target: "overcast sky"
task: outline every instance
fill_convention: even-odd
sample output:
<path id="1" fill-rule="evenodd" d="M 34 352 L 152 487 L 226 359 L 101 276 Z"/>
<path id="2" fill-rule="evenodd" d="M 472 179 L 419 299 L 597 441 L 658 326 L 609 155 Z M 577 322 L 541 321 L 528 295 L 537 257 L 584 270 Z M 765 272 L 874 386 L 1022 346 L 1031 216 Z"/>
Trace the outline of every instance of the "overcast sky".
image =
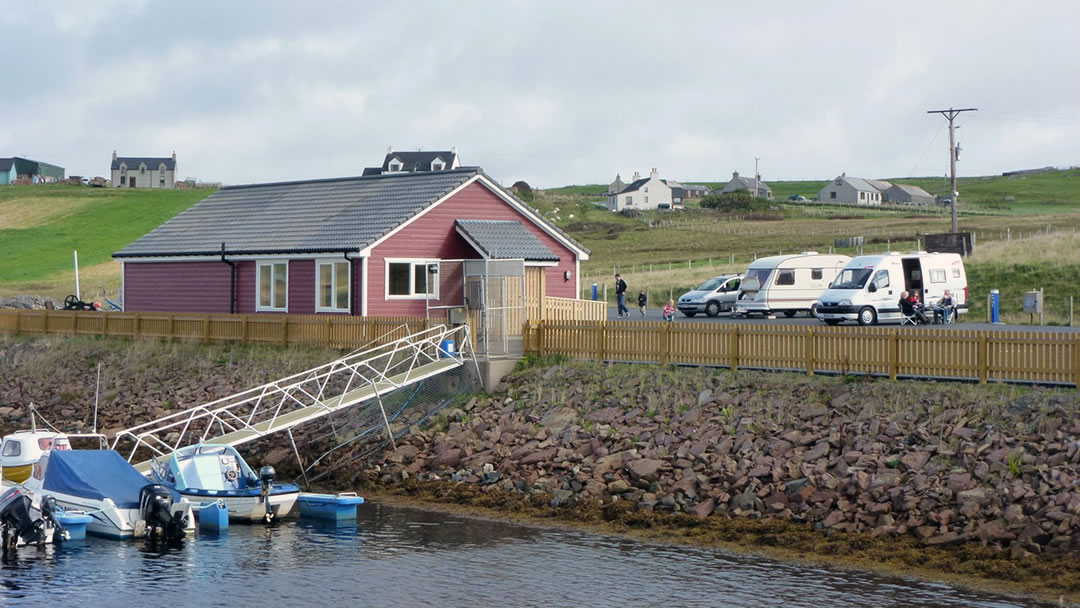
<path id="1" fill-rule="evenodd" d="M 925 111 L 953 106 L 980 108 L 959 118 L 960 175 L 986 175 L 1014 169 L 1080 164 L 1080 2 L 1057 2 L 632 2 L 403 1 L 399 2 L 155 2 L 132 0 L 0 0 L 0 156 L 20 155 L 65 166 L 70 175 L 107 175 L 112 150 L 123 156 L 178 156 L 179 177 L 238 183 L 359 175 L 364 167 L 380 164 L 387 149 L 457 149 L 466 165 L 478 165 L 506 185 L 521 178 L 539 187 L 608 182 L 656 167 L 662 176 L 685 181 L 726 181 L 733 170 L 752 175 L 756 156 L 764 179 L 828 179 L 842 172 L 863 177 L 943 176 L 948 170 L 946 120 Z"/>

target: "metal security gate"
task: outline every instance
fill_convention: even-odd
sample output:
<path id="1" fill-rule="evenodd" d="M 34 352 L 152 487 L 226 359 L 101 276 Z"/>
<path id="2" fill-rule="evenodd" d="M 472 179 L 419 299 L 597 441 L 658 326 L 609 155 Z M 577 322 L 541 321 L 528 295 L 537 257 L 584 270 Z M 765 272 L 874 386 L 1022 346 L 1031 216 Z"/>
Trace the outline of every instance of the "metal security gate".
<path id="1" fill-rule="evenodd" d="M 523 354 L 522 328 L 526 318 L 526 287 L 524 259 L 509 259 L 505 260 L 468 260 L 464 261 L 465 303 L 475 334 L 475 350 L 478 355 L 489 357 L 514 356 Z"/>

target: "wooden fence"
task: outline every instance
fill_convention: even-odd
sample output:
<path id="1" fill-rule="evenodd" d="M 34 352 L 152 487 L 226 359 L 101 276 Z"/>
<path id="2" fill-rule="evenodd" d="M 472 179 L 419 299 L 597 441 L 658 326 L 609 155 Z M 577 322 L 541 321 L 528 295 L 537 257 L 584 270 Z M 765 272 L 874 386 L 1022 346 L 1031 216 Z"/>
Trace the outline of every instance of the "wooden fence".
<path id="1" fill-rule="evenodd" d="M 356 317 L 344 315 L 214 314 L 196 313 L 140 313 L 28 310 L 0 310 L 0 332 L 27 334 L 89 335 L 132 338 L 195 339 L 207 342 L 224 341 L 288 345 L 297 344 L 320 345 L 335 348 L 356 348 L 375 343 L 391 341 L 444 322 L 440 317 L 427 320 L 421 317 Z"/>
<path id="2" fill-rule="evenodd" d="M 525 352 L 538 355 L 557 354 L 584 360 L 679 364 L 800 371 L 812 375 L 816 372 L 947 379 L 1080 385 L 1080 335 L 1073 333 L 869 327 L 847 327 L 721 324 L 676 324 L 660 322 L 542 322 L 528 324 L 524 330 Z"/>
<path id="3" fill-rule="evenodd" d="M 607 317 L 607 303 L 602 301 L 595 301 L 589 300 L 546 296 L 543 300 L 543 308 L 541 320 L 562 322 L 577 321 L 604 321 Z"/>

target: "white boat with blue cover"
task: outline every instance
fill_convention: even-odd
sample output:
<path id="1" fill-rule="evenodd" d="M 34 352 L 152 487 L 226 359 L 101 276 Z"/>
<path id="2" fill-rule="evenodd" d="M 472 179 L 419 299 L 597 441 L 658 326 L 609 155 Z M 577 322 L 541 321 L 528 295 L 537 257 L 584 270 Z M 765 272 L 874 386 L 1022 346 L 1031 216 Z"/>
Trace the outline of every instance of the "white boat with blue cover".
<path id="1" fill-rule="evenodd" d="M 173 540 L 194 532 L 194 519 L 190 503 L 183 499 L 174 501 L 168 489 L 150 482 L 116 452 L 111 450 L 67 450 L 45 452 L 34 466 L 32 475 L 24 484 L 25 488 L 41 500 L 51 497 L 61 509 L 69 512 L 80 511 L 92 519 L 86 526 L 87 532 L 94 535 L 124 539 L 152 535 L 160 535 Z"/>
<path id="2" fill-rule="evenodd" d="M 221 500 L 227 506 L 230 520 L 253 522 L 267 521 L 286 516 L 293 509 L 301 490 L 296 484 L 274 482 L 274 469 L 266 465 L 257 473 L 251 469 L 234 447 L 225 444 L 205 443 L 180 448 L 167 457 L 155 458 L 151 464 L 149 476 L 156 483 L 162 484 L 189 501 L 197 512 L 200 504 Z"/>

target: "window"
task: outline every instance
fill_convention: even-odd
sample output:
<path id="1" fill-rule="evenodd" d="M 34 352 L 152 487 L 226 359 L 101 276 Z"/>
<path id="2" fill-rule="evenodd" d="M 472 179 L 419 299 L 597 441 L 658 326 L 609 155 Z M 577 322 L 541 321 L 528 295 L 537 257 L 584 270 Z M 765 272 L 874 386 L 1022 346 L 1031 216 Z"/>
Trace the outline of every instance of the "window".
<path id="1" fill-rule="evenodd" d="M 835 181 L 835 185 L 842 185 L 842 180 L 841 178 L 837 178 Z"/>
<path id="2" fill-rule="evenodd" d="M 140 174 L 145 174 L 146 172 L 146 168 L 145 166 L 141 166 L 140 169 Z"/>
<path id="3" fill-rule="evenodd" d="M 633 203 L 633 197 L 631 196 L 627 196 L 626 199 L 626 204 L 628 205 L 632 205 Z"/>
<path id="4" fill-rule="evenodd" d="M 160 175 L 159 182 L 160 185 L 163 186 L 165 185 L 165 176 L 163 171 Z"/>
<path id="5" fill-rule="evenodd" d="M 859 199 L 861 200 L 865 199 L 866 195 L 866 193 L 864 192 L 859 192 Z"/>
<path id="6" fill-rule="evenodd" d="M 415 260 L 387 260 L 387 297 L 394 299 L 421 299 L 427 297 L 438 300 L 438 284 L 437 275 L 429 275 L 429 264 L 437 265 L 437 261 Z"/>
<path id="7" fill-rule="evenodd" d="M 120 184 L 121 186 L 126 185 L 126 176 L 122 175 L 120 178 Z"/>
<path id="8" fill-rule="evenodd" d="M 648 204 L 649 200 L 648 201 L 648 196 L 645 196 L 644 199 L 644 204 Z"/>
<path id="9" fill-rule="evenodd" d="M 830 193 L 830 197 L 831 199 L 835 199 L 837 198 L 837 194 L 835 191 L 831 191 Z"/>
<path id="10" fill-rule="evenodd" d="M 944 269 L 931 269 L 930 274 L 930 279 L 931 283 L 944 283 L 946 280 L 946 273 Z"/>
<path id="11" fill-rule="evenodd" d="M 15 457 L 21 455 L 21 443 L 16 440 L 10 440 L 4 444 L 2 454 L 5 457 Z"/>
<path id="12" fill-rule="evenodd" d="M 780 270 L 774 283 L 779 286 L 795 285 L 795 271 L 791 269 L 789 270 Z"/>
<path id="13" fill-rule="evenodd" d="M 874 276 L 874 280 L 873 282 L 877 289 L 882 289 L 890 287 L 890 279 L 889 274 L 887 270 L 879 270 Z"/>
<path id="14" fill-rule="evenodd" d="M 329 262 L 318 262 L 317 267 L 318 280 L 317 307 L 317 312 L 350 312 L 350 263 L 344 260 Z"/>
<path id="15" fill-rule="evenodd" d="M 389 164 L 389 171 L 393 172 L 397 172 L 402 170 L 402 166 L 399 162 L 395 161 Z"/>
<path id="16" fill-rule="evenodd" d="M 960 268 L 952 268 L 952 277 L 955 278 L 959 278 L 961 277 L 961 273 Z"/>
<path id="17" fill-rule="evenodd" d="M 644 192 L 647 193 L 648 191 L 648 187 L 646 187 L 648 186 L 644 187 Z"/>
<path id="18" fill-rule="evenodd" d="M 819 280 L 823 279 L 823 269 L 819 268 L 811 269 L 811 280 Z"/>
<path id="19" fill-rule="evenodd" d="M 288 262 L 281 262 L 265 262 L 257 264 L 257 283 L 258 295 L 256 311 L 264 311 L 287 312 L 287 286 Z"/>
<path id="20" fill-rule="evenodd" d="M 431 170 L 434 171 L 440 171 L 444 169 L 444 165 L 442 163 L 434 162 L 432 164 Z"/>

